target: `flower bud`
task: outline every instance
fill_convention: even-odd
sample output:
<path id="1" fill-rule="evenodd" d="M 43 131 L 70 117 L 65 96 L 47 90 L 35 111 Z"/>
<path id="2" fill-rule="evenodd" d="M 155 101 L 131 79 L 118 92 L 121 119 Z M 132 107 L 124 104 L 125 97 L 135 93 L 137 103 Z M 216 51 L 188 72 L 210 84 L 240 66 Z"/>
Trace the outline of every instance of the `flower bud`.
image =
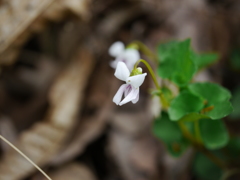
<path id="1" fill-rule="evenodd" d="M 134 76 L 137 75 L 142 74 L 142 68 L 140 67 L 136 68 L 135 67 L 132 71 L 130 76 Z"/>

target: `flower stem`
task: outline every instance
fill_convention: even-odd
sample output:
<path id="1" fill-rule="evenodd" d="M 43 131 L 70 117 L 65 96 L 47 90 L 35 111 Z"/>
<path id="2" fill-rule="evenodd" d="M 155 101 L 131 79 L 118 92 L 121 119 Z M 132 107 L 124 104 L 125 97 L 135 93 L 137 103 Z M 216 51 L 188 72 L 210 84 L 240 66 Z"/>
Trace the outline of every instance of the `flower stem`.
<path id="1" fill-rule="evenodd" d="M 41 172 L 48 180 L 52 180 L 42 169 L 38 166 L 30 159 L 17 148 L 15 146 L 2 136 L 0 134 L 0 139 L 1 139 L 15 150 L 27 160 Z"/>
<path id="2" fill-rule="evenodd" d="M 185 138 L 189 140 L 195 149 L 196 149 L 204 154 L 215 164 L 219 167 L 224 170 L 226 169 L 226 165 L 225 164 L 221 159 L 214 155 L 214 154 L 204 147 L 202 143 L 197 141 L 193 135 L 192 137 L 192 135 L 187 128 L 184 123 L 185 122 L 182 122 L 178 121 L 178 124 Z"/>
<path id="3" fill-rule="evenodd" d="M 147 61 L 146 61 L 142 59 L 141 59 L 137 61 L 134 66 L 134 68 L 135 70 L 140 62 L 144 63 L 145 67 L 146 66 L 150 73 L 155 85 L 158 90 L 160 90 L 161 89 L 158 83 L 155 75 L 153 70 Z"/>
<path id="4" fill-rule="evenodd" d="M 165 98 L 157 81 L 157 79 L 153 70 L 147 61 L 146 61 L 142 59 L 141 59 L 137 61 L 134 66 L 134 68 L 135 70 L 140 62 L 144 63 L 144 64 L 147 68 L 151 75 L 153 81 L 160 94 L 159 95 L 163 108 L 165 108 L 166 109 L 169 105 L 168 101 Z"/>
<path id="5" fill-rule="evenodd" d="M 139 41 L 134 41 L 127 46 L 129 47 L 134 46 L 136 47 L 141 51 L 148 57 L 152 60 L 154 61 L 152 62 L 158 63 L 158 61 L 157 56 L 153 53 L 152 52 L 146 45 Z"/>

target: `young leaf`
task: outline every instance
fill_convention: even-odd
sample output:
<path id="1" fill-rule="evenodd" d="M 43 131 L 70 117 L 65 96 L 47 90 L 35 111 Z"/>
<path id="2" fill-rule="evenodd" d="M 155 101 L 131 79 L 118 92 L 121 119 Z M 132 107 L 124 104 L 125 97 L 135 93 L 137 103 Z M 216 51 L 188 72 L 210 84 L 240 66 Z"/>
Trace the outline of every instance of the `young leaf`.
<path id="1" fill-rule="evenodd" d="M 214 150 L 214 149 L 218 149 L 223 147 L 228 143 L 229 137 L 228 132 L 223 122 L 220 120 L 213 121 L 208 119 L 202 119 L 199 124 L 200 128 L 200 134 L 201 132 L 203 142 L 206 148 Z"/>
<path id="2" fill-rule="evenodd" d="M 177 123 L 170 121 L 170 120 L 167 113 L 163 112 L 162 113 L 161 117 L 157 118 L 154 122 L 153 127 L 153 132 L 155 135 L 156 136 L 164 142 L 166 146 L 168 151 L 172 156 L 177 157 L 181 155 L 186 149 L 189 145 L 188 141 L 184 138 L 180 129 L 177 124 Z"/>
<path id="3" fill-rule="evenodd" d="M 196 95 L 192 94 L 192 93 L 187 91 L 183 91 L 174 99 L 172 101 L 170 105 L 169 112 L 170 119 L 174 121 L 177 121 L 186 115 L 193 112 L 198 112 L 204 107 L 204 103 L 203 99 L 202 99 Z"/>
<path id="4" fill-rule="evenodd" d="M 217 166 L 210 160 L 205 156 L 202 154 L 198 153 L 195 158 L 195 159 L 193 163 L 193 170 L 196 175 L 199 179 L 206 180 L 219 180 L 223 173 L 221 169 Z"/>
<path id="5" fill-rule="evenodd" d="M 193 60 L 198 68 L 198 70 L 203 68 L 211 64 L 216 61 L 219 57 L 218 54 L 211 53 L 201 54 L 197 54 L 193 51 L 191 51 L 191 55 Z"/>
<path id="6" fill-rule="evenodd" d="M 187 39 L 187 40 L 179 42 L 174 41 L 164 44 L 159 45 L 158 48 L 158 55 L 160 63 L 159 62 L 158 73 L 162 78 L 167 78 L 171 80 L 175 83 L 180 86 L 184 86 L 191 80 L 193 75 L 196 71 L 196 67 L 192 59 L 190 49 L 190 39 Z"/>
<path id="7" fill-rule="evenodd" d="M 229 100 L 231 96 L 230 92 L 226 89 L 216 84 L 211 83 L 207 82 L 203 82 L 205 83 L 198 83 L 190 84 L 188 87 L 189 91 L 203 98 L 207 102 L 206 107 L 214 107 L 210 110 L 203 113 L 208 116 L 212 119 L 219 119 L 224 117 L 231 113 L 233 109 L 231 104 L 229 101 Z"/>

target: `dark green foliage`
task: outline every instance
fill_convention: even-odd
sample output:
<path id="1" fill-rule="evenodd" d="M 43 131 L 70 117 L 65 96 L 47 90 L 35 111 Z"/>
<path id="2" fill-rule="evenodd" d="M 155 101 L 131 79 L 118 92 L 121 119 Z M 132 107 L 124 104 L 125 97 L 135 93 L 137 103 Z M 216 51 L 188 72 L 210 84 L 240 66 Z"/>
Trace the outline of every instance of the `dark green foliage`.
<path id="1" fill-rule="evenodd" d="M 155 135 L 157 137 L 162 140 L 165 144 L 170 154 L 171 154 L 175 157 L 177 157 L 181 155 L 186 149 L 189 145 L 188 141 L 184 138 L 180 129 L 178 125 L 174 122 L 170 120 L 167 113 L 163 112 L 160 117 L 155 120 L 153 126 L 153 132 Z"/>

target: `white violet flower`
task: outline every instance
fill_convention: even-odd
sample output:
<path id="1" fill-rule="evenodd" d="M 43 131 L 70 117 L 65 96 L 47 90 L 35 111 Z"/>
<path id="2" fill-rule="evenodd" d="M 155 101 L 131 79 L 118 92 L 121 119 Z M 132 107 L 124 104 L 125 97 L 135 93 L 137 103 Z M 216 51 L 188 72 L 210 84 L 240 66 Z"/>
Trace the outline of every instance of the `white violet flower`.
<path id="1" fill-rule="evenodd" d="M 114 57 L 115 57 L 115 60 L 110 63 L 110 65 L 112 68 L 116 68 L 119 61 L 120 62 L 124 62 L 130 71 L 133 69 L 135 63 L 140 59 L 140 55 L 138 51 L 138 50 L 130 48 L 125 49 L 125 47 L 123 43 L 119 41 L 118 41 L 114 43 L 113 43 L 109 49 L 109 54 Z"/>
<path id="2" fill-rule="evenodd" d="M 119 89 L 115 95 L 113 99 L 113 102 L 120 106 L 127 103 L 131 101 L 135 104 L 139 99 L 139 88 L 142 84 L 144 82 L 145 76 L 148 74 L 146 73 L 142 74 L 142 69 L 140 68 L 134 69 L 131 74 L 125 63 L 121 62 L 118 62 L 116 70 L 114 75 L 119 79 L 126 82 L 126 84 L 121 85 Z M 123 94 L 125 98 L 121 101 Z"/>

